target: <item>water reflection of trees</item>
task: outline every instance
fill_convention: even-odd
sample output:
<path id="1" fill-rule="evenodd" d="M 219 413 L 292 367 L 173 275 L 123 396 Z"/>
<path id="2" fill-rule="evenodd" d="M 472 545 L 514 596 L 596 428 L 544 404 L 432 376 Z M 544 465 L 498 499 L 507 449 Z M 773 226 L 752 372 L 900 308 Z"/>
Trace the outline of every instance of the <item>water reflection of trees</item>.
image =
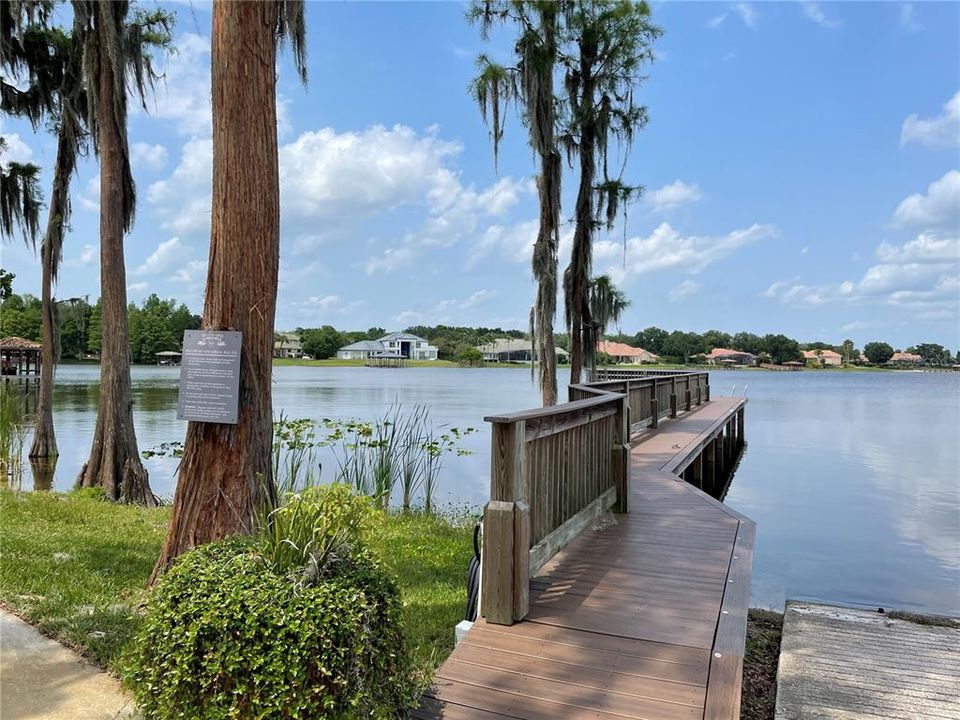
<path id="1" fill-rule="evenodd" d="M 168 411 L 176 406 L 177 394 L 177 386 L 168 382 L 159 381 L 145 383 L 140 381 L 133 386 L 134 412 L 153 412 Z M 65 410 L 85 412 L 95 412 L 99 399 L 99 382 L 84 384 L 60 384 L 55 387 L 55 410 Z"/>
<path id="2" fill-rule="evenodd" d="M 50 491 L 53 485 L 58 457 L 54 456 L 49 458 L 30 458 L 31 473 L 33 478 L 33 487 L 34 491 Z"/>

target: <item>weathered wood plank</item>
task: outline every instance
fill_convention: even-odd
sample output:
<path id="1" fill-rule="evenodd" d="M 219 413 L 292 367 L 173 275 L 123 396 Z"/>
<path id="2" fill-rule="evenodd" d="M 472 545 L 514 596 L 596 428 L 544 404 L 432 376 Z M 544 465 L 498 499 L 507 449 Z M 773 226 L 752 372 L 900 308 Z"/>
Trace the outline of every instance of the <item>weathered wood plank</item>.
<path id="1" fill-rule="evenodd" d="M 743 656 L 746 638 L 747 616 L 750 594 L 750 585 L 755 529 L 754 522 L 744 521 L 739 524 L 737 537 L 732 549 L 726 590 L 722 602 L 712 651 L 704 718 L 708 720 L 739 717 L 741 696 Z"/>
<path id="2" fill-rule="evenodd" d="M 611 488 L 537 543 L 529 552 L 529 574 L 533 575 L 562 548 L 576 537 L 598 517 L 612 506 L 616 498 L 615 488 Z"/>
<path id="3" fill-rule="evenodd" d="M 484 542 L 482 550 L 483 573 L 482 604 L 484 615 L 489 622 L 508 625 L 514 622 L 513 599 L 514 522 L 514 503 L 499 501 L 489 501 L 484 510 Z"/>

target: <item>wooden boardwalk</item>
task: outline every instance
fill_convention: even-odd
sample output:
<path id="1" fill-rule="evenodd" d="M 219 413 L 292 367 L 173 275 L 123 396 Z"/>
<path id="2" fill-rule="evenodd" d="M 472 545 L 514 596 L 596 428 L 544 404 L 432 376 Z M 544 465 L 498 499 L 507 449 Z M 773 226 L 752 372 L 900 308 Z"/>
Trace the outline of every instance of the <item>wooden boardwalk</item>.
<path id="1" fill-rule="evenodd" d="M 541 568 L 531 580 L 529 615 L 511 627 L 478 621 L 439 670 L 416 718 L 641 718 L 652 720 L 737 718 L 754 532 L 753 523 L 674 475 L 704 448 L 743 406 L 743 399 L 719 398 L 669 421 L 662 421 L 658 430 L 635 436 L 630 461 L 629 513 L 611 516 L 612 523 L 585 531 Z"/>

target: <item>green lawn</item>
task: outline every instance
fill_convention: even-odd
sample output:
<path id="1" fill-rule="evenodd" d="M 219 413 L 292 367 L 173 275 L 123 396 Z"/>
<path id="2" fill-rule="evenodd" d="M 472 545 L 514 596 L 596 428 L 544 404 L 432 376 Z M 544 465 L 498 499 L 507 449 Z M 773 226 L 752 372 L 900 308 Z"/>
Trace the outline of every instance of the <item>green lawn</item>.
<path id="1" fill-rule="evenodd" d="M 48 635 L 82 653 L 101 666 L 118 673 L 121 654 L 139 624 L 138 608 L 145 598 L 144 585 L 158 555 L 168 522 L 169 508 L 150 510 L 109 503 L 81 493 L 18 493 L 2 490 L 0 494 L 0 602 Z M 384 514 L 369 540 L 399 583 L 403 593 L 405 629 L 419 666 L 429 673 L 452 651 L 454 627 L 464 613 L 466 566 L 472 551 L 472 524 L 467 516 L 452 520 L 420 514 Z"/>

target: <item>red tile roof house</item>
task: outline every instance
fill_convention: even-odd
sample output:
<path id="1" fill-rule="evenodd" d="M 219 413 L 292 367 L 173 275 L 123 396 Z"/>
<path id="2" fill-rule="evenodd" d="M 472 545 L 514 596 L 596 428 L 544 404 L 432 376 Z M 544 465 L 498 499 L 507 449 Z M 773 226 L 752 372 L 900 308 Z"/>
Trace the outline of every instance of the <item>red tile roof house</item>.
<path id="1" fill-rule="evenodd" d="M 817 362 L 822 366 L 829 366 L 838 367 L 842 366 L 842 356 L 838 353 L 832 350 L 825 350 L 818 351 L 803 351 L 805 360 Z"/>
<path id="2" fill-rule="evenodd" d="M 706 359 L 709 364 L 716 365 L 756 365 L 758 360 L 757 356 L 747 352 L 721 348 L 714 348 L 706 355 Z"/>
<path id="3" fill-rule="evenodd" d="M 606 354 L 612 358 L 616 363 L 629 364 L 655 363 L 659 361 L 659 356 L 642 348 L 635 348 L 624 343 L 608 341 L 600 341 L 597 345 L 597 352 Z"/>
<path id="4" fill-rule="evenodd" d="M 923 363 L 923 358 L 919 355 L 911 353 L 898 351 L 893 354 L 887 364 L 915 365 Z"/>

